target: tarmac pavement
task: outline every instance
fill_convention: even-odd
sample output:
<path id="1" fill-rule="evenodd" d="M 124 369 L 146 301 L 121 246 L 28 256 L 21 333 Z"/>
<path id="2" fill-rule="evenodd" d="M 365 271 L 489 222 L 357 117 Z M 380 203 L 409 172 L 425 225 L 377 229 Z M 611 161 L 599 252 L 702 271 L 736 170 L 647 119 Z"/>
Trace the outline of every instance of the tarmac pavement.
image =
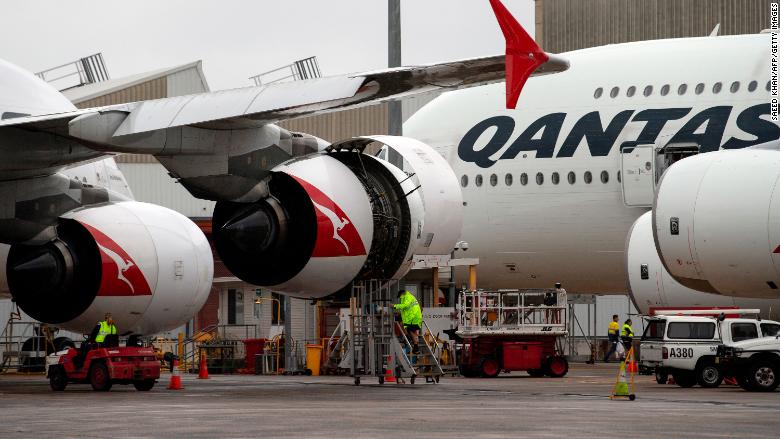
<path id="1" fill-rule="evenodd" d="M 362 386 L 354 386 L 351 377 L 212 375 L 209 380 L 198 380 L 195 375 L 183 375 L 184 391 L 167 391 L 169 375 L 165 374 L 151 392 L 138 392 L 131 386 L 114 386 L 110 392 L 94 392 L 89 385 L 69 385 L 64 392 L 52 392 L 43 375 L 0 375 L 0 438 L 61 437 L 120 438 L 167 437 L 210 438 L 270 437 L 345 438 L 387 437 L 406 439 L 449 437 L 537 437 L 541 438 L 618 437 L 777 437 L 780 426 L 780 393 L 749 393 L 730 385 L 715 389 L 691 388 L 656 384 L 653 377 L 637 376 L 636 401 L 613 401 L 608 398 L 617 370 L 617 364 L 595 365 L 576 364 L 565 378 L 532 378 L 519 371 L 491 379 L 444 376 L 439 384 L 384 384 L 364 378 Z"/>

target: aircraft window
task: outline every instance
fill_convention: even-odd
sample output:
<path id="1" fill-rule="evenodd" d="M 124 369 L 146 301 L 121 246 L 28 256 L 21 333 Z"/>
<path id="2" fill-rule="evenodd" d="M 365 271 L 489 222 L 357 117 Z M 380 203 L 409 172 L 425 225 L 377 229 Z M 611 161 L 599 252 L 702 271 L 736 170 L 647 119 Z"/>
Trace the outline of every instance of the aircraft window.
<path id="1" fill-rule="evenodd" d="M 619 170 L 617 173 L 617 181 L 620 182 L 621 182 L 621 173 Z"/>
<path id="2" fill-rule="evenodd" d="M 538 185 L 542 185 L 544 182 L 544 175 L 540 172 L 539 171 L 536 175 L 536 181 Z"/>
<path id="3" fill-rule="evenodd" d="M 663 85 L 660 91 L 661 96 L 665 96 L 669 93 L 670 87 L 668 84 L 664 84 L 666 85 Z"/>
<path id="4" fill-rule="evenodd" d="M 505 176 L 505 183 L 507 186 L 511 186 L 513 183 L 513 178 L 512 174 L 507 173 Z"/>
<path id="5" fill-rule="evenodd" d="M 740 86 L 740 82 L 738 81 L 736 81 L 732 83 L 730 89 L 731 93 L 735 93 L 739 91 Z"/>
<path id="6" fill-rule="evenodd" d="M 770 85 L 770 81 L 767 81 L 766 87 L 766 91 L 770 91 L 771 87 Z"/>
<path id="7" fill-rule="evenodd" d="M 462 175 L 461 180 L 461 186 L 463 187 L 467 187 L 468 183 L 468 176 L 466 175 Z"/>
<path id="8" fill-rule="evenodd" d="M 483 178 L 481 174 L 478 174 L 475 178 L 475 184 L 477 187 L 481 187 L 483 182 Z"/>
<path id="9" fill-rule="evenodd" d="M 601 182 L 605 184 L 608 183 L 609 179 L 609 175 L 607 171 L 605 170 L 601 172 L 600 176 Z"/>
<path id="10" fill-rule="evenodd" d="M 558 172 L 553 172 L 551 176 L 551 180 L 554 185 L 555 185 L 559 184 L 560 180 L 560 176 Z"/>
<path id="11" fill-rule="evenodd" d="M 586 184 L 590 184 L 592 181 L 592 175 L 590 171 L 586 171 L 584 174 L 584 181 Z"/>
<path id="12" fill-rule="evenodd" d="M 594 93 L 594 98 L 596 98 L 597 99 L 601 97 L 603 93 L 603 89 L 600 87 L 596 89 Z"/>
<path id="13" fill-rule="evenodd" d="M 702 94 L 704 90 L 705 86 L 703 83 L 700 83 L 696 85 L 695 92 L 698 95 Z"/>
<path id="14" fill-rule="evenodd" d="M 714 84 L 712 90 L 713 93 L 716 94 L 720 92 L 722 88 L 722 83 L 720 82 L 718 82 Z"/>
<path id="15" fill-rule="evenodd" d="M 571 185 L 575 184 L 576 180 L 576 175 L 575 173 L 570 171 L 567 176 L 568 181 Z"/>
<path id="16" fill-rule="evenodd" d="M 644 89 L 643 94 L 645 97 L 649 97 L 651 94 L 652 96 L 653 88 L 654 87 L 647 85 Z"/>
<path id="17" fill-rule="evenodd" d="M 630 86 L 627 90 L 626 95 L 627 93 L 627 97 L 632 97 L 634 96 L 636 91 L 636 87 L 634 86 Z"/>
<path id="18" fill-rule="evenodd" d="M 491 186 L 496 186 L 498 181 L 497 176 L 496 174 L 491 174 L 490 178 L 490 182 Z"/>
<path id="19" fill-rule="evenodd" d="M 683 95 L 686 93 L 687 89 L 687 84 L 681 84 L 678 88 L 677 93 L 678 91 L 678 95 Z"/>
<path id="20" fill-rule="evenodd" d="M 616 98 L 619 93 L 619 87 L 614 87 L 611 89 L 610 96 L 612 98 Z"/>
<path id="21" fill-rule="evenodd" d="M 748 90 L 749 92 L 753 92 L 757 89 L 758 83 L 757 85 L 757 81 L 753 80 L 755 81 L 751 81 L 748 86 Z"/>
<path id="22" fill-rule="evenodd" d="M 527 185 L 528 181 L 528 177 L 526 173 L 522 173 L 520 177 L 520 181 L 523 186 Z"/>

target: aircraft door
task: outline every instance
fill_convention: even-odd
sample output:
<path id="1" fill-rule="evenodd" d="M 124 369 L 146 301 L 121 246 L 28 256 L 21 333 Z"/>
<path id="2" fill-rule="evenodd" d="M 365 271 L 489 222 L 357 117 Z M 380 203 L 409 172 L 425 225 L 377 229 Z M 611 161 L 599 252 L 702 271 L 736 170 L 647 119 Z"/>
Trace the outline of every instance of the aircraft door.
<path id="1" fill-rule="evenodd" d="M 647 145 L 639 145 L 633 148 L 622 151 L 621 156 L 622 189 L 624 204 L 631 207 L 651 207 L 653 203 L 656 179 L 655 176 L 655 145 L 649 144 Z"/>

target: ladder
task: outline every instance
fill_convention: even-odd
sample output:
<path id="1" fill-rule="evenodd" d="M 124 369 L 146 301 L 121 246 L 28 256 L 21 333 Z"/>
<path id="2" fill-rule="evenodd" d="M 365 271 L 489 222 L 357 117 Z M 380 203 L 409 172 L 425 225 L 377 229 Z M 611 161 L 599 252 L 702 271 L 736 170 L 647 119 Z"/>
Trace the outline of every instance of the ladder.
<path id="1" fill-rule="evenodd" d="M 419 353 L 412 353 L 412 345 L 399 323 L 395 322 L 392 305 L 398 288 L 398 281 L 384 280 L 353 281 L 348 332 L 342 339 L 348 348 L 339 364 L 349 366 L 355 385 L 359 385 L 361 377 L 377 377 L 380 384 L 384 383 L 388 370 L 401 384 L 407 377 L 413 385 L 417 376 L 425 377 L 427 382 L 438 382 L 443 372 L 433 351 L 424 336 L 426 330 L 431 333 L 424 321 L 418 339 Z M 396 330 L 402 335 L 396 337 Z"/>

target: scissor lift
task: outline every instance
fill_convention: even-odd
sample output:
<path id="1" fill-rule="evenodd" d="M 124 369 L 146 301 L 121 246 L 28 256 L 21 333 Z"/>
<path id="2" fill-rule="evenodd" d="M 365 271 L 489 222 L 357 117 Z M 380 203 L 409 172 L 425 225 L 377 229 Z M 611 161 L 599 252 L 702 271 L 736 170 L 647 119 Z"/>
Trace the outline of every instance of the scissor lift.
<path id="1" fill-rule="evenodd" d="M 529 290 L 466 291 L 460 293 L 458 308 L 459 322 L 457 334 L 463 341 L 459 354 L 459 372 L 466 377 L 495 377 L 502 371 L 526 371 L 532 376 L 563 377 L 568 371 L 568 362 L 562 354 L 561 337 L 567 336 L 567 300 L 565 291 L 552 289 L 533 289 Z"/>

